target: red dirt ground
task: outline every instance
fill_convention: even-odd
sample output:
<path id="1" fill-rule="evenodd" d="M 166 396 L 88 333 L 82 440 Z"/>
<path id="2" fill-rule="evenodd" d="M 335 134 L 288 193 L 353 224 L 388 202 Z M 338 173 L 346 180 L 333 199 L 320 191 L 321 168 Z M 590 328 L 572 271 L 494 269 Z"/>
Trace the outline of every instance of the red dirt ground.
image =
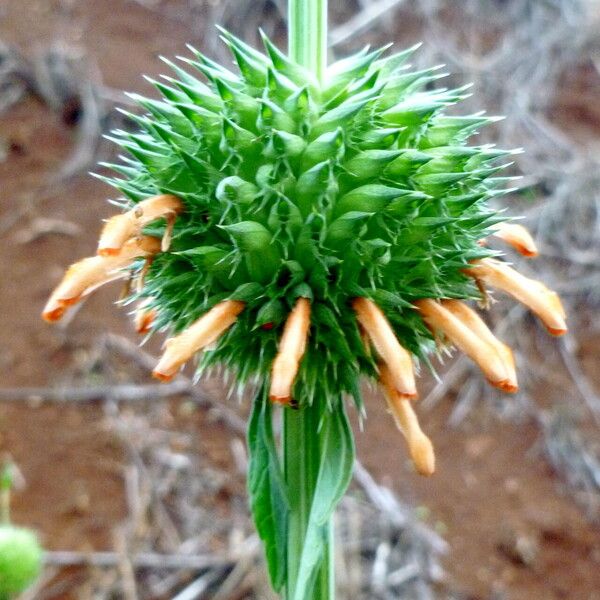
<path id="1" fill-rule="evenodd" d="M 364 432 L 357 435 L 358 452 L 365 465 L 400 493 L 406 501 L 428 507 L 430 522 L 441 524 L 452 549 L 445 566 L 452 586 L 465 592 L 472 600 L 490 598 L 493 591 L 506 590 L 512 600 L 600 600 L 600 530 L 587 522 L 543 460 L 531 450 L 539 432 L 534 427 L 499 424 L 478 414 L 461 430 L 452 430 L 445 424 L 450 402 L 444 402 L 423 420 L 437 447 L 438 473 L 429 480 L 418 479 L 409 467 L 403 445 L 380 399 L 372 399 Z M 78 178 L 51 195 L 39 197 L 39 190 L 72 148 L 72 133 L 46 108 L 31 98 L 0 119 L 0 137 L 9 149 L 8 159 L 0 165 L 0 262 L 3 266 L 0 287 L 0 365 L 3 387 L 53 384 L 100 331 L 131 331 L 126 315 L 110 305 L 118 288 L 104 289 L 89 300 L 69 327 L 67 338 L 38 319 L 44 300 L 65 265 L 93 250 L 101 219 L 112 211 L 104 201 L 111 191 L 89 177 Z M 59 407 L 27 403 L 0 403 L 0 452 L 9 451 L 20 467 L 28 485 L 14 497 L 15 521 L 38 528 L 48 549 L 105 549 L 111 545 L 110 531 L 125 513 L 119 464 L 121 452 L 112 435 L 101 427 L 102 413 L 98 406 Z M 171 55 L 185 51 L 186 33 L 179 27 L 126 0 L 81 1 L 71 21 L 58 24 L 60 2 L 11 0 L 1 7 L 0 38 L 32 51 L 79 25 L 86 48 L 95 59 L 106 84 L 117 89 L 144 90 L 140 73 L 156 74 L 162 69 L 156 54 Z M 57 218 L 79 224 L 83 233 L 77 236 L 44 235 L 28 243 L 19 243 L 20 235 L 37 216 Z M 538 544 L 539 550 L 530 565 L 518 565 L 508 548 L 517 537 Z M 213 428 L 203 435 L 205 451 L 224 453 Z M 16 212 L 23 215 L 5 232 L 1 228 Z"/>

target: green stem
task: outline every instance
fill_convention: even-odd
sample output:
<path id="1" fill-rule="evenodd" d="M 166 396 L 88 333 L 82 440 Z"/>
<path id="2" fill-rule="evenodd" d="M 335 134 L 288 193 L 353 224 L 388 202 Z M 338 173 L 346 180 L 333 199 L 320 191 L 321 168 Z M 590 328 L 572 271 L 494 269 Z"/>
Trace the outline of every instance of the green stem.
<path id="1" fill-rule="evenodd" d="M 284 473 L 290 504 L 290 511 L 288 525 L 286 599 L 291 600 L 296 593 L 296 583 L 319 470 L 321 449 L 319 427 L 322 410 L 316 402 L 313 406 L 306 406 L 299 410 L 285 409 L 284 414 L 283 444 L 284 454 Z M 333 531 L 331 521 L 327 526 L 329 530 L 329 542 L 311 596 L 308 596 L 308 590 L 303 591 L 303 597 L 312 600 L 331 600 L 335 597 L 333 561 Z"/>
<path id="2" fill-rule="evenodd" d="M 297 580 L 308 522 L 319 471 L 321 447 L 319 429 L 321 410 L 318 402 L 310 406 L 302 406 L 300 410 L 285 409 L 283 433 L 284 475 L 290 502 L 286 562 L 287 573 L 285 595 L 288 600 L 292 600 L 296 594 Z M 323 78 L 327 63 L 327 0 L 288 0 L 288 32 L 290 57 L 313 73 L 320 82 Z M 329 540 L 310 600 L 333 600 L 335 596 L 334 584 L 332 523 L 327 524 Z M 309 590 L 302 590 L 302 596 L 309 600 Z"/>
<path id="3" fill-rule="evenodd" d="M 288 0 L 288 28 L 289 50 L 290 57 L 316 75 L 319 82 L 323 78 L 327 62 L 327 0 Z"/>

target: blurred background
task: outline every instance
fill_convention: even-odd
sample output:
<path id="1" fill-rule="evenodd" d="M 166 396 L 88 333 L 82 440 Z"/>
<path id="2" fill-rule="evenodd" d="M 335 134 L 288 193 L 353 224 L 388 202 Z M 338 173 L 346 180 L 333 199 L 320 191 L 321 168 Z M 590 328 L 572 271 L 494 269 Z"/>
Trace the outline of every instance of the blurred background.
<path id="1" fill-rule="evenodd" d="M 67 264 L 94 251 L 101 220 L 115 211 L 107 202 L 115 192 L 87 174 L 98 161 L 112 158 L 114 149 L 101 137 L 112 128 L 130 126 L 114 108 L 130 105 L 122 90 L 154 94 L 142 74 L 156 77 L 167 69 L 158 57 L 185 54 L 188 41 L 217 60 L 228 60 L 213 24 L 219 23 L 249 42 L 257 44 L 259 25 L 285 46 L 285 0 L 1 0 L 0 11 L 0 452 L 17 463 L 20 474 L 13 500 L 14 522 L 35 528 L 49 552 L 43 577 L 23 599 L 271 599 L 262 569 L 260 548 L 249 520 L 245 490 L 246 457 L 244 434 L 248 400 L 229 396 L 227 384 L 215 378 L 194 386 L 186 375 L 165 386 L 154 385 L 148 374 L 162 341 L 154 338 L 140 348 L 127 309 L 113 307 L 120 286 L 106 286 L 82 305 L 76 317 L 51 329 L 38 318 L 44 301 Z M 438 471 L 432 479 L 419 479 L 407 459 L 403 443 L 377 393 L 368 393 L 368 419 L 356 428 L 359 462 L 352 487 L 337 516 L 337 559 L 341 599 L 600 600 L 600 366 L 598 309 L 600 292 L 600 2 L 586 0 L 331 0 L 331 59 L 364 46 L 394 42 L 397 49 L 424 42 L 413 62 L 417 68 L 445 62 L 453 83 L 474 82 L 474 97 L 457 108 L 463 113 L 481 110 L 508 116 L 482 137 L 503 147 L 524 149 L 515 166 L 519 189 L 504 205 L 510 214 L 524 214 L 543 254 L 533 266 L 509 254 L 523 272 L 536 275 L 561 294 L 569 312 L 571 333 L 563 340 L 551 340 L 523 310 L 500 299 L 494 312 L 496 332 L 515 348 L 523 391 L 508 398 L 486 388 L 466 359 L 449 357 L 439 368 L 442 383 L 423 372 L 420 416 L 437 449 Z"/>

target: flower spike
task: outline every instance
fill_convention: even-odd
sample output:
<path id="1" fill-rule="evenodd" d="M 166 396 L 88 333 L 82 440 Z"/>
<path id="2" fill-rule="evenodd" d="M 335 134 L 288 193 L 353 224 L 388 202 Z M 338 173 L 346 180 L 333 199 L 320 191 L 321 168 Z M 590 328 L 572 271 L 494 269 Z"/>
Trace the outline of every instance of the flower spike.
<path id="1" fill-rule="evenodd" d="M 531 258 L 537 257 L 539 253 L 536 245 L 529 231 L 522 225 L 510 223 L 503 223 L 496 225 L 493 236 L 505 242 L 511 246 L 521 254 L 526 257 Z"/>
<path id="2" fill-rule="evenodd" d="M 408 351 L 400 345 L 388 321 L 383 313 L 374 302 L 366 298 L 356 298 L 352 303 L 359 323 L 366 332 L 377 353 L 389 368 L 396 392 L 406 398 L 417 398 L 417 393 L 412 360 Z"/>
<path id="3" fill-rule="evenodd" d="M 464 304 L 458 301 L 450 300 L 439 302 L 429 299 L 424 299 L 415 303 L 427 325 L 435 331 L 440 331 L 454 344 L 458 347 L 478 365 L 484 373 L 488 381 L 494 386 L 506 392 L 512 393 L 518 391 L 514 362 L 510 349 L 497 339 L 477 314 Z"/>
<path id="4" fill-rule="evenodd" d="M 232 300 L 226 300 L 216 305 L 176 337 L 168 339 L 164 344 L 165 350 L 152 374 L 155 378 L 165 382 L 170 381 L 177 373 L 180 367 L 186 363 L 193 355 L 215 341 L 233 324 L 245 306 L 243 302 Z"/>
<path id="5" fill-rule="evenodd" d="M 269 395 L 272 401 L 283 404 L 290 404 L 291 398 L 292 386 L 298 371 L 300 362 L 305 352 L 310 323 L 310 301 L 305 298 L 299 298 L 294 308 L 287 319 L 280 342 L 277 355 L 272 365 L 271 382 Z"/>
<path id="6" fill-rule="evenodd" d="M 429 476 L 435 472 L 435 455 L 432 443 L 420 427 L 417 416 L 410 401 L 396 391 L 393 375 L 385 363 L 381 363 L 379 367 L 380 383 L 387 402 L 398 428 L 403 434 L 406 440 L 411 457 L 418 472 L 422 475 Z"/>
<path id="7" fill-rule="evenodd" d="M 504 263 L 494 259 L 483 259 L 473 263 L 465 273 L 491 286 L 499 289 L 511 295 L 526 306 L 540 318 L 552 335 L 559 336 L 567 333 L 566 316 L 561 301 L 557 294 L 549 289 L 542 283 L 524 276 Z"/>
<path id="8" fill-rule="evenodd" d="M 361 376 L 376 376 L 418 471 L 429 476 L 436 470 L 433 446 L 420 427 L 411 401 L 417 396 L 414 360 L 427 362 L 438 338 L 455 344 L 480 366 L 490 383 L 507 392 L 518 390 L 513 354 L 466 304 L 479 290 L 482 303 L 494 286 L 508 292 L 532 309 L 555 335 L 566 332 L 565 317 L 557 295 L 498 261 L 480 258 L 494 254 L 483 247 L 493 236 L 527 256 L 538 255 L 532 236 L 521 225 L 505 224 L 491 201 L 508 191 L 498 160 L 512 152 L 485 145 L 471 145 L 468 138 L 499 119 L 480 112 L 464 116 L 449 108 L 465 98 L 465 89 L 436 89 L 430 84 L 440 76 L 437 68 L 414 71 L 404 63 L 416 47 L 389 57 L 366 49 L 329 67 L 313 57 L 326 58 L 323 35 L 308 35 L 320 0 L 290 0 L 293 6 L 312 5 L 298 12 L 289 56 L 265 39 L 266 55 L 224 32 L 238 68 L 236 74 L 190 48 L 195 56 L 183 62 L 206 77 L 202 83 L 196 75 L 168 62 L 174 73 L 163 83 L 151 81 L 162 95 L 160 99 L 129 95 L 143 112 L 126 113 L 139 131 L 116 131 L 112 138 L 127 154 L 108 166 L 115 174 L 99 177 L 133 201 L 104 225 L 96 256 L 73 265 L 45 308 L 44 318 L 56 321 L 70 305 L 102 283 L 131 272 L 122 302 L 138 308 L 134 320 L 140 334 L 166 328 L 176 333 L 167 342 L 152 374 L 159 380 L 170 381 L 187 361 L 210 345 L 215 349 L 198 356 L 199 373 L 224 364 L 242 389 L 249 383 L 257 388 L 249 429 L 249 477 L 250 503 L 260 537 L 269 551 L 291 548 L 285 529 L 265 518 L 265 486 L 275 489 L 271 509 L 301 491 L 301 502 L 290 502 L 288 522 L 302 526 L 291 539 L 300 559 L 309 549 L 315 559 L 302 573 L 283 569 L 279 561 L 268 561 L 274 588 L 289 591 L 289 575 L 296 580 L 295 597 L 314 597 L 313 583 L 327 553 L 325 535 L 303 550 L 299 543 L 308 539 L 302 512 L 309 498 L 319 499 L 320 480 L 312 466 L 316 458 L 327 471 L 336 500 L 319 506 L 323 526 L 351 478 L 354 448 L 346 411 L 348 393 L 362 413 Z M 281 403 L 286 425 L 279 437 L 273 429 L 271 402 Z M 276 478 L 276 490 L 263 476 L 266 467 Z M 137 236 L 159 230 L 155 239 Z M 144 238 L 152 248 L 135 247 Z M 313 66 L 328 76 L 312 76 Z"/>
<path id="9" fill-rule="evenodd" d="M 55 288 L 42 312 L 42 317 L 49 322 L 54 322 L 60 319 L 68 307 L 75 304 L 99 287 L 111 281 L 128 276 L 126 269 L 136 258 L 150 258 L 160 251 L 160 239 L 149 236 L 142 236 L 127 241 L 118 255 L 114 256 L 96 256 L 85 258 L 75 263 L 68 269 L 59 285 Z"/>
<path id="10" fill-rule="evenodd" d="M 98 247 L 98 254 L 104 256 L 110 256 L 118 254 L 126 241 L 131 238 L 140 234 L 144 226 L 160 218 L 167 218 L 167 226 L 163 240 L 162 247 L 163 252 L 168 250 L 172 228 L 176 217 L 184 208 L 180 199 L 172 195 L 158 195 L 142 201 L 130 210 L 122 214 L 114 216 L 107 221 L 100 236 Z"/>

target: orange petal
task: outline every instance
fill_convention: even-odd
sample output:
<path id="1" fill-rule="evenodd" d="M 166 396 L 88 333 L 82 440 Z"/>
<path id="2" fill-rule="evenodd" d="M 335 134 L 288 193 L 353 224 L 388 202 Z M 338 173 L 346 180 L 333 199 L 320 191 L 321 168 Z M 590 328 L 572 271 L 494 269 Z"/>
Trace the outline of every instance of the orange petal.
<path id="1" fill-rule="evenodd" d="M 539 253 L 536 245 L 529 231 L 522 225 L 510 223 L 497 224 L 493 235 L 507 243 L 524 256 L 531 258 L 537 257 Z"/>
<path id="2" fill-rule="evenodd" d="M 489 382 L 493 385 L 507 391 L 516 391 L 517 385 L 513 359 L 507 355 L 511 352 L 501 344 L 478 316 L 466 306 L 459 302 L 447 304 L 438 302 L 431 299 L 424 299 L 415 303 L 427 325 L 434 330 L 442 332 L 448 339 L 475 362 L 481 368 Z"/>
<path id="3" fill-rule="evenodd" d="M 400 345 L 391 326 L 383 313 L 374 302 L 366 298 L 355 298 L 352 304 L 357 316 L 359 323 L 366 332 L 379 356 L 387 365 L 392 375 L 397 393 L 410 398 L 416 398 L 417 394 L 413 365 L 410 353 Z"/>
<path id="4" fill-rule="evenodd" d="M 54 322 L 61 318 L 67 307 L 76 303 L 99 287 L 111 281 L 127 276 L 125 269 L 136 258 L 154 256 L 160 249 L 160 239 L 148 236 L 144 236 L 127 241 L 120 254 L 115 256 L 96 256 L 85 258 L 74 264 L 67 270 L 62 280 L 52 293 L 42 313 L 42 317 L 49 322 Z"/>
<path id="5" fill-rule="evenodd" d="M 165 217 L 172 219 L 183 210 L 184 206 L 178 198 L 172 195 L 159 195 L 147 199 L 139 203 L 133 208 L 125 213 L 110 218 L 106 223 L 101 233 L 98 248 L 98 255 L 113 256 L 118 254 L 127 240 L 140 234 L 143 228 L 154 220 Z"/>
<path id="6" fill-rule="evenodd" d="M 379 368 L 381 385 L 390 410 L 398 427 L 405 437 L 411 457 L 418 472 L 423 475 L 430 476 L 435 472 L 435 454 L 431 441 L 423 432 L 420 427 L 417 416 L 410 401 L 397 392 L 393 376 L 386 363 L 380 363 Z"/>
<path id="7" fill-rule="evenodd" d="M 243 302 L 229 300 L 219 303 L 191 325 L 178 336 L 168 339 L 165 343 L 165 350 L 153 372 L 153 376 L 162 381 L 168 381 L 176 375 L 180 367 L 188 361 L 194 354 L 215 341 L 236 321 L 239 314 L 245 306 Z"/>
<path id="8" fill-rule="evenodd" d="M 448 310 L 484 342 L 493 347 L 503 361 L 506 374 L 506 379 L 491 379 L 488 375 L 488 382 L 506 392 L 513 393 L 518 391 L 518 386 L 514 358 L 511 349 L 497 338 L 495 336 L 478 314 L 464 303 L 457 300 L 443 300 L 442 305 Z"/>
<path id="9" fill-rule="evenodd" d="M 556 293 L 550 290 L 542 283 L 524 276 L 504 263 L 494 259 L 483 259 L 472 263 L 471 267 L 465 273 L 509 294 L 525 305 L 541 319 L 550 333 L 554 335 L 562 335 L 567 332 L 566 316 L 559 297 Z"/>
<path id="10" fill-rule="evenodd" d="M 300 362 L 305 352 L 310 324 L 310 315 L 311 309 L 309 300 L 305 298 L 299 298 L 287 319 L 279 345 L 278 352 L 273 363 L 271 376 L 270 397 L 272 401 L 284 404 L 289 404 L 291 400 L 291 390 L 299 368 Z"/>
<path id="11" fill-rule="evenodd" d="M 134 315 L 134 325 L 137 333 L 141 334 L 145 334 L 150 331 L 158 313 L 154 307 L 149 306 L 153 299 L 149 298 L 139 304 Z"/>

